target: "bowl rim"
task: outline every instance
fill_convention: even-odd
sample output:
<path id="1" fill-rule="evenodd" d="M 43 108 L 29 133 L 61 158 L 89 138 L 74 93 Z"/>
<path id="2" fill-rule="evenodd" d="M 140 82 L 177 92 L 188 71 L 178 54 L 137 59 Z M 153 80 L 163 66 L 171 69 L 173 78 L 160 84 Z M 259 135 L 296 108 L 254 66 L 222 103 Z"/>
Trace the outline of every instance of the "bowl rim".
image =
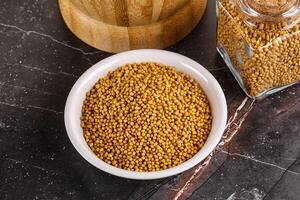
<path id="1" fill-rule="evenodd" d="M 73 86 L 67 98 L 64 114 L 64 120 L 67 133 L 72 144 L 78 152 L 84 159 L 97 168 L 110 174 L 121 177 L 126 178 L 140 180 L 146 180 L 157 179 L 176 175 L 193 167 L 202 161 L 215 149 L 222 137 L 224 132 L 227 120 L 227 108 L 226 99 L 222 89 L 218 82 L 208 70 L 194 60 L 180 54 L 164 50 L 148 49 L 141 49 L 139 50 L 133 50 L 120 53 L 110 56 L 96 63 L 82 74 Z M 82 87 L 90 81 L 93 77 L 98 76 L 98 80 L 101 76 L 94 72 L 103 72 L 108 73 L 110 68 L 115 65 L 116 61 L 125 58 L 123 57 L 151 55 L 157 57 L 166 57 L 176 59 L 181 62 L 187 62 L 191 64 L 184 67 L 190 67 L 190 70 L 194 71 L 203 78 L 209 80 L 212 90 L 218 98 L 218 116 L 218 125 L 214 124 L 215 117 L 213 114 L 213 122 L 212 129 L 209 135 L 214 131 L 217 137 L 213 138 L 212 144 L 205 148 L 205 152 L 201 153 L 202 149 L 190 159 L 174 167 L 158 171 L 150 172 L 136 172 L 118 168 L 108 164 L 100 159 L 89 149 L 89 152 L 83 150 L 75 137 L 78 132 L 78 126 L 79 126 L 82 134 L 82 130 L 79 124 L 75 123 L 74 110 L 74 100 L 78 94 L 86 94 L 87 90 L 82 90 Z M 154 61 L 145 60 L 143 61 L 135 61 L 138 62 L 156 62 Z M 211 104 L 211 99 L 208 97 L 210 103 L 211 109 L 215 109 Z M 206 94 L 208 89 L 202 88 Z M 117 64 L 117 68 L 124 64 Z M 82 135 L 85 144 L 87 144 Z M 126 63 L 133 63 L 130 61 Z M 80 108 L 80 114 L 81 112 L 81 106 Z M 91 155 L 91 151 L 93 155 Z"/>

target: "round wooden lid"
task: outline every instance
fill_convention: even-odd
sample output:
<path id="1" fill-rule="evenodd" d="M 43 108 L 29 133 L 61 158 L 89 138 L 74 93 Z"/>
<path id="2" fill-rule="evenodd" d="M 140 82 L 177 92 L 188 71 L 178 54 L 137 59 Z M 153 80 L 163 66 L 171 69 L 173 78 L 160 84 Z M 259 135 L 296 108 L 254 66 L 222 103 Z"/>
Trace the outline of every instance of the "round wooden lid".
<path id="1" fill-rule="evenodd" d="M 297 0 L 246 0 L 249 6 L 256 11 L 262 14 L 271 15 L 279 15 L 287 11 L 293 7 L 296 4 Z"/>

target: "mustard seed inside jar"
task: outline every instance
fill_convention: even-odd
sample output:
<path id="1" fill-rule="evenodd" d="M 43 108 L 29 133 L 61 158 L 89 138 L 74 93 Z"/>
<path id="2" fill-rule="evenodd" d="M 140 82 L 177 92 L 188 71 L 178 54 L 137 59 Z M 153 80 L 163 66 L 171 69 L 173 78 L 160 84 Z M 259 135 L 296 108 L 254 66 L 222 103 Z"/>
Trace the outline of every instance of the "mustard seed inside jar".
<path id="1" fill-rule="evenodd" d="M 218 21 L 217 46 L 218 50 L 240 85 L 249 96 L 253 98 L 261 98 L 290 86 L 300 81 L 300 0 L 217 0 Z"/>

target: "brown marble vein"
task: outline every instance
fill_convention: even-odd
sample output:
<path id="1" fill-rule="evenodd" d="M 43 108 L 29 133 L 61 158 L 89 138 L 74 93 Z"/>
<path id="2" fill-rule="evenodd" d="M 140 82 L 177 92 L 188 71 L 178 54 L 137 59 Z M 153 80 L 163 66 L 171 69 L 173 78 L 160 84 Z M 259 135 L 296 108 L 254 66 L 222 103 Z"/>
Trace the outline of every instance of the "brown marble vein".
<path id="1" fill-rule="evenodd" d="M 235 110 L 233 114 L 230 117 L 226 126 L 226 129 L 223 137 L 221 141 L 217 147 L 214 152 L 212 152 L 210 156 L 209 156 L 196 168 L 190 176 L 190 177 L 183 185 L 180 189 L 174 196 L 172 199 L 177 200 L 182 199 L 186 199 L 192 191 L 196 189 L 197 188 L 199 188 L 193 184 L 194 179 L 200 176 L 209 164 L 215 153 L 219 151 L 219 149 L 225 146 L 237 133 L 241 127 L 246 118 L 252 109 L 253 108 L 254 100 L 252 100 L 247 97 L 246 97 Z"/>

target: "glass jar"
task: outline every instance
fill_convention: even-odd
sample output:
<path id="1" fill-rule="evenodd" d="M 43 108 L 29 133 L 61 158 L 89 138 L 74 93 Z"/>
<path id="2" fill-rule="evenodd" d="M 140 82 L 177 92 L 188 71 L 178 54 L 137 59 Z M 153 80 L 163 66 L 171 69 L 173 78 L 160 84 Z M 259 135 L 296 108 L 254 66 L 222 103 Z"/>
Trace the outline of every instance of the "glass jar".
<path id="1" fill-rule="evenodd" d="M 300 0 L 217 0 L 217 14 L 218 20 L 217 43 L 217 49 L 244 91 L 252 98 L 261 98 L 290 86 L 300 81 Z"/>

